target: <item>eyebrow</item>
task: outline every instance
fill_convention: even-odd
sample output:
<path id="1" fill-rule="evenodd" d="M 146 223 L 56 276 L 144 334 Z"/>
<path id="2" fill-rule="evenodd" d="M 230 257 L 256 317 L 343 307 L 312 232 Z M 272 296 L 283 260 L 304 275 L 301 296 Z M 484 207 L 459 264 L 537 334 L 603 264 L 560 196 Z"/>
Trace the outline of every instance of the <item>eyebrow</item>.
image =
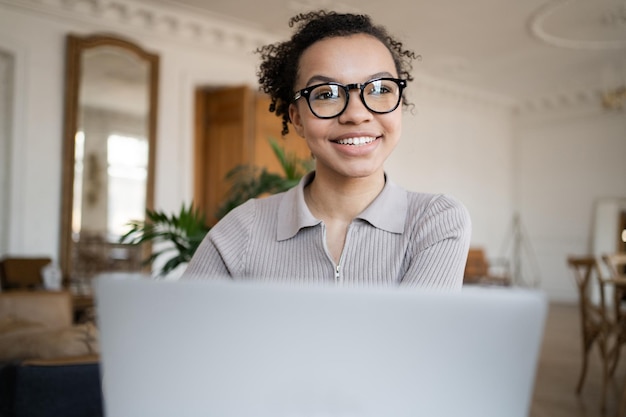
<path id="1" fill-rule="evenodd" d="M 315 84 L 331 82 L 336 82 L 336 79 L 329 77 L 321 75 L 314 75 L 307 81 L 306 85 L 307 87 Z M 383 78 L 388 77 L 395 78 L 391 73 L 385 71 L 374 74 L 367 78 L 366 82 L 367 81 L 378 78 Z"/>

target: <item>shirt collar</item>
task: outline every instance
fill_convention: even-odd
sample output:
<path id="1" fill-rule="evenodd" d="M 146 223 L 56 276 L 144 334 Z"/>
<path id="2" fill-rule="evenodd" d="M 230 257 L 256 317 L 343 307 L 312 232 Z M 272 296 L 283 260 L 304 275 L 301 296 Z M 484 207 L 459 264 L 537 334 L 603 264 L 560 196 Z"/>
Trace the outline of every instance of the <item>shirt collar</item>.
<path id="1" fill-rule="evenodd" d="M 382 191 L 372 202 L 357 218 L 364 220 L 377 228 L 393 233 L 403 233 L 408 205 L 407 192 L 395 184 L 385 175 L 385 185 Z M 315 172 L 313 171 L 304 176 L 297 186 L 287 191 L 278 208 L 277 238 L 279 241 L 288 239 L 296 235 L 300 229 L 317 225 L 322 222 L 313 216 L 304 200 L 304 189 L 314 178 Z"/>
<path id="2" fill-rule="evenodd" d="M 393 233 L 403 234 L 408 208 L 408 200 L 407 191 L 401 188 L 394 183 L 385 174 L 385 185 L 383 189 L 380 193 L 364 211 L 356 217 L 368 222 L 375 227 Z"/>
<path id="3" fill-rule="evenodd" d="M 312 180 L 315 174 L 313 170 L 302 178 L 297 186 L 292 188 L 286 192 L 284 197 L 281 201 L 278 210 L 278 214 L 277 237 L 278 241 L 286 240 L 296 235 L 298 231 L 302 228 L 314 226 L 322 222 L 313 216 L 305 202 L 304 197 L 304 189 Z"/>

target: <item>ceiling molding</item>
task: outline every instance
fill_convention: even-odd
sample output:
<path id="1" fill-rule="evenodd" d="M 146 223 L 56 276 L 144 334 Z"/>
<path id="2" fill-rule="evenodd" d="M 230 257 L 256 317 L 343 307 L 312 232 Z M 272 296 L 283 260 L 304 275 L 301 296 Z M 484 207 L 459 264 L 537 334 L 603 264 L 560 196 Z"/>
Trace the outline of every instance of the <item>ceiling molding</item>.
<path id="1" fill-rule="evenodd" d="M 592 1 L 568 0 L 551 0 L 532 14 L 529 20 L 529 29 L 532 35 L 547 44 L 557 47 L 584 50 L 607 50 L 626 49 L 626 2 L 617 0 L 596 0 Z M 565 25 L 570 28 L 584 29 L 585 34 L 577 35 L 565 33 L 559 33 L 554 27 L 550 27 L 550 22 L 558 27 Z M 586 10 L 591 5 L 592 11 Z"/>
<path id="2" fill-rule="evenodd" d="M 157 36 L 171 40 L 183 41 L 187 45 L 205 46 L 209 45 L 241 53 L 248 54 L 260 46 L 275 42 L 274 38 L 265 32 L 252 30 L 229 22 L 222 21 L 203 15 L 199 16 L 188 12 L 154 5 L 147 5 L 135 0 L 0 0 L 0 4 L 5 4 L 17 8 L 62 18 L 94 23 L 101 26 L 120 26 L 127 30 L 151 36 Z"/>
<path id="3" fill-rule="evenodd" d="M 516 104 L 514 99 L 467 86 L 460 83 L 450 81 L 423 73 L 419 73 L 414 76 L 414 82 L 409 84 L 408 95 L 409 101 L 412 101 L 412 90 L 416 90 L 416 96 L 427 95 L 431 97 L 435 97 L 439 96 L 451 101 L 461 103 L 465 102 L 486 107 L 513 109 Z"/>
<path id="4" fill-rule="evenodd" d="M 581 110 L 588 109 L 597 112 L 601 111 L 607 113 L 612 112 L 608 110 L 603 110 L 601 105 L 602 99 L 602 91 L 598 89 L 573 89 L 573 90 L 547 94 L 536 98 L 519 101 L 515 104 L 514 109 L 517 114 L 522 114 L 545 113 L 572 110 Z"/>
<path id="5" fill-rule="evenodd" d="M 169 10 L 167 5 L 148 5 L 136 0 L 0 0 L 0 4 L 6 4 L 31 11 L 61 18 L 92 22 L 100 26 L 122 25 L 125 31 L 131 30 L 151 35 L 162 35 L 169 39 L 174 37 L 188 44 L 195 44 L 205 47 L 209 44 L 230 50 L 234 48 L 247 55 L 258 47 L 277 41 L 271 35 L 260 31 L 247 31 L 233 22 L 219 21 L 211 16 L 190 13 L 183 10 Z M 475 104 L 480 103 L 487 106 L 512 107 L 513 100 L 474 89 L 458 83 L 449 82 L 439 78 L 419 74 L 415 76 L 416 90 L 422 90 L 438 96 L 445 96 L 447 100 L 470 101 Z"/>
<path id="6" fill-rule="evenodd" d="M 241 24 L 207 14 L 199 13 L 158 3 L 147 4 L 139 0 L 0 0 L 0 4 L 63 20 L 70 20 L 83 24 L 88 23 L 107 30 L 114 28 L 120 31 L 154 37 L 168 41 L 177 41 L 186 48 L 200 48 L 205 52 L 207 47 L 248 57 L 257 47 L 278 41 L 276 36 L 258 29 L 248 28 Z M 415 77 L 415 85 L 416 97 L 424 93 L 444 97 L 448 100 L 512 109 L 522 113 L 588 106 L 592 104 L 597 107 L 602 99 L 600 89 L 574 90 L 563 93 L 559 92 L 523 101 L 473 88 L 458 82 L 452 82 L 437 76 L 417 73 Z M 539 10 L 532 20 L 537 24 L 549 16 L 555 8 L 568 6 L 573 0 L 558 0 L 547 3 L 545 7 Z M 617 15 L 613 15 L 612 24 L 617 25 L 623 23 L 616 23 Z M 580 42 L 576 47 L 585 47 Z M 409 100 L 413 92 L 409 90 Z"/>

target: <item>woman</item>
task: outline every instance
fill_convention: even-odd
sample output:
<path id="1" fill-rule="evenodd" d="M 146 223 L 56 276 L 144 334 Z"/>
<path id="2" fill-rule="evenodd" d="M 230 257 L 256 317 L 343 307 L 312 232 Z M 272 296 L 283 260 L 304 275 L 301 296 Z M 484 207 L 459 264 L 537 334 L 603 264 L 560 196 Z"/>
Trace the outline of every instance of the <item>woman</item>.
<path id="1" fill-rule="evenodd" d="M 288 132 L 288 122 L 307 143 L 316 162 L 315 170 L 304 177 L 298 186 L 286 192 L 262 199 L 251 200 L 232 211 L 211 230 L 192 259 L 185 273 L 189 277 L 223 277 L 300 282 L 332 282 L 350 285 L 393 285 L 450 288 L 460 288 L 470 239 L 470 218 L 462 204 L 448 196 L 408 192 L 395 185 L 385 174 L 383 164 L 396 146 L 401 135 L 403 90 L 412 79 L 410 75 L 412 52 L 403 49 L 402 44 L 389 36 L 384 28 L 373 25 L 368 16 L 319 12 L 297 15 L 289 22 L 299 26 L 289 41 L 260 48 L 262 62 L 259 73 L 260 88 L 271 96 L 270 110 L 283 117 L 283 133 Z"/>

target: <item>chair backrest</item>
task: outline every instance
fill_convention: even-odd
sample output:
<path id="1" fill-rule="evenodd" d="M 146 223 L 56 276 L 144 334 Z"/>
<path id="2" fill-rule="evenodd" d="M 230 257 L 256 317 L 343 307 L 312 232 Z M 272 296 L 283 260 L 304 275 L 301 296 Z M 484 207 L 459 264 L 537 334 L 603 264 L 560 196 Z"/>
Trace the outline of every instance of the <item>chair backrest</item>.
<path id="1" fill-rule="evenodd" d="M 43 267 L 51 263 L 51 258 L 45 257 L 6 257 L 0 263 L 0 276 L 2 289 L 29 289 L 43 287 L 42 271 Z"/>
<path id="2" fill-rule="evenodd" d="M 603 276 L 597 259 L 593 256 L 570 256 L 567 260 L 568 264 L 573 271 L 579 294 L 579 303 L 583 322 L 594 319 L 594 316 L 600 316 L 602 320 L 607 320 L 607 309 L 604 288 L 605 280 Z M 594 280 L 598 284 L 599 300 L 594 303 L 591 290 Z"/>
<path id="3" fill-rule="evenodd" d="M 481 248 L 469 248 L 467 260 L 464 272 L 464 282 L 469 283 L 478 281 L 488 275 L 489 265 L 484 250 Z"/>
<path id="4" fill-rule="evenodd" d="M 606 254 L 601 257 L 609 269 L 612 279 L 626 279 L 626 253 L 615 253 L 613 254 Z"/>

